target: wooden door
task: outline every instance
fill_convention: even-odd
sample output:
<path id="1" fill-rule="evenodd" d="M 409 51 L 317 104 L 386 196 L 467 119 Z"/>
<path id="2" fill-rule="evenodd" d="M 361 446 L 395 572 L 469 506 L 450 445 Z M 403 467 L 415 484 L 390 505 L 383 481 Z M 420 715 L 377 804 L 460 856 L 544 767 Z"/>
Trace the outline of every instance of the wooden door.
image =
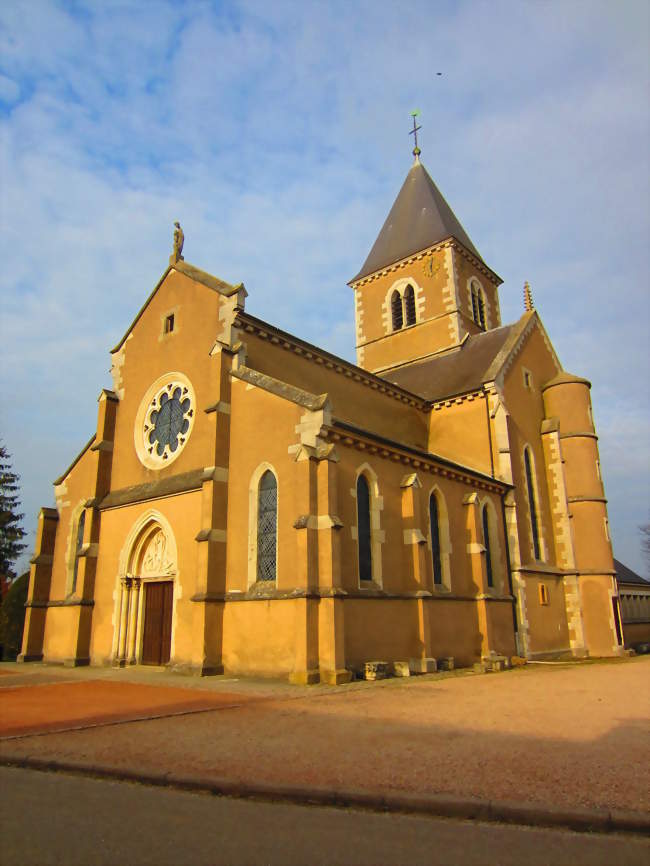
<path id="1" fill-rule="evenodd" d="M 162 665 L 167 663 L 170 658 L 173 590 L 173 582 L 169 581 L 145 582 L 143 649 L 142 654 L 142 664 Z"/>

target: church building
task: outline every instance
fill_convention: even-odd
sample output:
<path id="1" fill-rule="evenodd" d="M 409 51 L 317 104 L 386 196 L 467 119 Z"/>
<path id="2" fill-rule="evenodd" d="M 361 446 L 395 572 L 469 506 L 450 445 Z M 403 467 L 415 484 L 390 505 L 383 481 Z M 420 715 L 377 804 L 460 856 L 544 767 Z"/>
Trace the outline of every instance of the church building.
<path id="1" fill-rule="evenodd" d="M 54 485 L 56 508 L 41 509 L 31 572 L 21 660 L 81 665 L 156 665 L 187 672 L 287 677 L 295 683 L 345 683 L 370 661 L 408 662 L 411 671 L 431 671 L 443 657 L 461 666 L 517 655 L 530 659 L 619 655 L 623 652 L 616 580 L 588 381 L 563 369 L 526 286 L 522 318 L 503 325 L 499 305 L 499 278 L 478 251 L 424 167 L 415 148 L 415 160 L 369 254 L 353 280 L 357 364 L 350 363 L 250 314 L 244 284 L 232 285 L 184 261 L 179 224 L 169 266 L 111 353 L 113 388 L 99 393 L 96 431 Z"/>

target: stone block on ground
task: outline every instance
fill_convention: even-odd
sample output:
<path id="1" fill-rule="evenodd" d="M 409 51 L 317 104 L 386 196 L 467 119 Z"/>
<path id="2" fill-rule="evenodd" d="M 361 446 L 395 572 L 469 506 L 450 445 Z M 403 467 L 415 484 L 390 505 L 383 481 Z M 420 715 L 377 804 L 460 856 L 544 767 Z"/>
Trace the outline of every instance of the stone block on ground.
<path id="1" fill-rule="evenodd" d="M 396 677 L 406 677 L 410 676 L 410 665 L 408 661 L 394 661 L 393 664 L 393 672 Z"/>
<path id="2" fill-rule="evenodd" d="M 413 658 L 409 660 L 409 669 L 411 674 L 417 674 L 434 673 L 437 669 L 437 662 L 436 658 L 427 657 L 423 658 Z"/>
<path id="3" fill-rule="evenodd" d="M 493 652 L 488 655 L 482 657 L 481 664 L 485 666 L 487 671 L 499 672 L 511 668 L 511 660 L 507 657 L 494 652 Z"/>
<path id="4" fill-rule="evenodd" d="M 445 657 L 438 660 L 438 670 L 444 670 L 449 671 L 454 670 L 454 657 Z"/>
<path id="5" fill-rule="evenodd" d="M 383 679 L 389 677 L 389 664 L 385 661 L 369 661 L 364 664 L 364 679 L 371 681 Z"/>

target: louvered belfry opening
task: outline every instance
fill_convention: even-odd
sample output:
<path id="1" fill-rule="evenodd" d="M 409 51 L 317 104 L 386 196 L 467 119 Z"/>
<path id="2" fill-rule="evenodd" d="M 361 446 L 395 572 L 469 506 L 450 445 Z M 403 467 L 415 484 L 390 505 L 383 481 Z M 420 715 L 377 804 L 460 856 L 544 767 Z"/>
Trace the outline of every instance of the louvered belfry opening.
<path id="1" fill-rule="evenodd" d="M 258 503 L 257 563 L 257 581 L 274 581 L 276 577 L 277 527 L 277 483 L 275 477 L 271 471 L 267 470 L 262 477 L 259 484 Z"/>
<path id="2" fill-rule="evenodd" d="M 414 325 L 416 322 L 416 314 L 415 295 L 413 287 L 409 284 L 406 289 L 404 295 L 404 302 L 406 317 L 406 326 Z"/>
<path id="3" fill-rule="evenodd" d="M 478 300 L 478 313 L 479 317 L 478 322 L 479 325 L 482 330 L 486 330 L 485 305 L 485 301 L 482 292 L 479 290 L 477 290 Z"/>
<path id="4" fill-rule="evenodd" d="M 392 325 L 394 331 L 401 329 L 403 325 L 403 318 L 402 299 L 400 294 L 396 289 L 392 295 L 391 301 L 392 317 Z"/>

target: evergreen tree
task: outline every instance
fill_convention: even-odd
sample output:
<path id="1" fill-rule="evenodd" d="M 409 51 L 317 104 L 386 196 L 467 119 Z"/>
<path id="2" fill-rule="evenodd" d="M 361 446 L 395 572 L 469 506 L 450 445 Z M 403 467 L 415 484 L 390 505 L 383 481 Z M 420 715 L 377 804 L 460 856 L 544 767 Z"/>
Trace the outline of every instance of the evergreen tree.
<path id="1" fill-rule="evenodd" d="M 26 534 L 21 525 L 23 514 L 18 512 L 19 504 L 19 477 L 12 470 L 9 454 L 4 445 L 0 445 L 0 577 L 10 582 L 16 577 L 12 566 L 26 547 L 22 540 Z"/>

